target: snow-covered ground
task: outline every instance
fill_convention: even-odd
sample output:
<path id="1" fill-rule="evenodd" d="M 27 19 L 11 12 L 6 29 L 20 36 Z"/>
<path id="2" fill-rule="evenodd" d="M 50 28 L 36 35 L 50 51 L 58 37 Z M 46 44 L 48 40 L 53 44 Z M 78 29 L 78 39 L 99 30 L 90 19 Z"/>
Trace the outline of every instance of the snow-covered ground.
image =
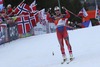
<path id="1" fill-rule="evenodd" d="M 36 36 L 32 36 L 27 38 L 24 38 L 13 41 L 9 43 L 4 44 L 0 46 L 0 67 L 100 67 L 100 26 L 94 26 L 96 27 L 91 27 L 87 28 L 74 30 L 68 31 L 69 32 L 70 42 L 72 46 L 73 50 L 73 55 L 74 53 L 75 60 L 70 63 L 71 64 L 66 64 L 66 63 L 62 65 L 63 64 L 60 64 L 62 60 L 62 58 L 58 41 L 56 35 L 56 33 L 46 34 Z M 67 48 L 65 45 L 67 57 L 69 57 L 68 50 L 67 52 Z M 54 53 L 54 55 L 51 54 Z"/>

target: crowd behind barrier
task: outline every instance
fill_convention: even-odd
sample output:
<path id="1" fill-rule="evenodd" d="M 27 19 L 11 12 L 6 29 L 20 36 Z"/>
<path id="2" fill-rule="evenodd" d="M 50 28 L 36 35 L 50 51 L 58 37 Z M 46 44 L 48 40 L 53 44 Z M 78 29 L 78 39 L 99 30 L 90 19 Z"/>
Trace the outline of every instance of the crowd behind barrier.
<path id="1" fill-rule="evenodd" d="M 4 23 L 0 24 L 0 44 L 7 43 L 7 42 L 13 41 L 13 40 L 19 39 L 19 38 L 23 38 L 23 37 L 29 37 L 29 36 L 40 35 L 40 34 L 52 33 L 55 32 L 56 27 L 55 27 L 54 23 L 48 23 L 46 25 L 43 25 L 39 21 L 35 27 L 30 30 L 31 31 L 25 34 L 21 35 L 18 33 L 18 25 L 14 23 L 11 24 Z M 77 25 L 74 25 L 75 26 L 75 29 L 80 29 L 80 27 L 77 26 Z M 67 30 L 73 30 L 71 28 L 66 28 Z M 71 22 L 69 22 L 71 24 Z M 76 26 L 77 26 L 77 27 Z M 82 27 L 81 27 L 82 28 Z"/>
<path id="2" fill-rule="evenodd" d="M 0 24 L 0 44 L 6 43 L 17 39 L 26 37 L 38 35 L 42 34 L 51 33 L 55 32 L 56 27 L 55 27 L 54 23 L 51 23 L 47 24 L 44 26 L 41 24 L 40 23 L 39 21 L 37 24 L 37 26 L 36 26 L 30 30 L 31 31 L 25 34 L 21 35 L 18 33 L 18 25 L 14 24 L 16 23 L 10 24 L 4 23 Z M 65 28 L 68 30 L 73 30 L 70 28 Z M 76 29 L 78 28 L 79 30 L 80 28 L 77 27 L 77 28 L 75 28 Z"/>
<path id="3" fill-rule="evenodd" d="M 3 23 L 1 24 L 0 25 L 0 45 L 4 43 L 6 43 L 17 39 L 31 36 L 36 35 L 44 34 L 49 33 L 51 33 L 55 32 L 55 25 L 52 23 L 49 24 L 49 26 L 47 25 L 43 27 L 43 25 L 39 23 L 37 23 L 37 27 L 36 25 L 33 29 L 29 30 L 31 31 L 25 34 L 21 35 L 18 33 L 18 25 L 14 24 L 16 23 L 10 24 Z M 47 31 L 48 29 L 48 33 Z M 48 28 L 47 29 L 47 27 L 48 27 Z"/>
<path id="4" fill-rule="evenodd" d="M 47 19 L 47 15 L 45 9 L 39 10 L 41 11 L 35 10 L 35 13 L 33 9 L 33 13 L 31 10 L 30 12 L 30 8 L 29 5 L 28 5 L 23 2 L 22 2 L 14 9 L 12 9 L 10 3 L 5 10 L 5 7 L 0 13 L 0 44 L 1 44 L 12 41 L 13 40 L 19 39 L 20 38 L 27 37 L 35 35 L 50 33 L 56 32 L 55 31 L 56 27 L 54 23 L 52 21 L 48 21 Z M 74 22 L 68 22 L 69 25 L 76 29 L 79 28 L 84 28 L 90 26 L 94 26 L 91 24 L 93 24 L 90 20 L 89 21 L 85 21 L 83 24 L 81 23 L 76 22 L 78 21 Z M 65 29 L 69 30 L 73 30 L 74 29 L 68 27 Z M 22 7 L 24 4 L 24 8 Z M 98 23 L 97 25 L 99 25 Z M 35 5 L 36 7 L 36 4 Z M 26 8 L 27 7 L 29 8 Z"/>

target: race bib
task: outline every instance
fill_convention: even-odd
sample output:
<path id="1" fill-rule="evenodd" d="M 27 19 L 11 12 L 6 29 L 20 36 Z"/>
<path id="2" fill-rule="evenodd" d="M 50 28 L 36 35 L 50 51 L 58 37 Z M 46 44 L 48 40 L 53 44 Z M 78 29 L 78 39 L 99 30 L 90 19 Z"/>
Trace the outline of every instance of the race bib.
<path id="1" fill-rule="evenodd" d="M 65 20 L 60 19 L 58 22 L 57 26 L 65 26 L 66 23 Z"/>

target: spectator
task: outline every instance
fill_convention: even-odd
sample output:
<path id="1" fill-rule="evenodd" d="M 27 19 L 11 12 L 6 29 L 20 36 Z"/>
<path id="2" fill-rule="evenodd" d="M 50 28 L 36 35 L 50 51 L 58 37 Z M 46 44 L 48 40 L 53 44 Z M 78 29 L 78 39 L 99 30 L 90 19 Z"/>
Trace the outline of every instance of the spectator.
<path id="1" fill-rule="evenodd" d="M 7 15 L 11 17 L 12 15 L 13 17 L 13 10 L 11 4 L 8 4 L 7 7 Z"/>

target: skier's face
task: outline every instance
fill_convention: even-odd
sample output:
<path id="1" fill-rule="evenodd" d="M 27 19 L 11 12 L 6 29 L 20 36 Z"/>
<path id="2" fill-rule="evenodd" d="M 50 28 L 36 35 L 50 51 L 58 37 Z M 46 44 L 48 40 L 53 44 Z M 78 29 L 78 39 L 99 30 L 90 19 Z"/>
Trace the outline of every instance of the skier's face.
<path id="1" fill-rule="evenodd" d="M 60 15 L 61 14 L 60 10 L 55 10 L 56 15 Z"/>

